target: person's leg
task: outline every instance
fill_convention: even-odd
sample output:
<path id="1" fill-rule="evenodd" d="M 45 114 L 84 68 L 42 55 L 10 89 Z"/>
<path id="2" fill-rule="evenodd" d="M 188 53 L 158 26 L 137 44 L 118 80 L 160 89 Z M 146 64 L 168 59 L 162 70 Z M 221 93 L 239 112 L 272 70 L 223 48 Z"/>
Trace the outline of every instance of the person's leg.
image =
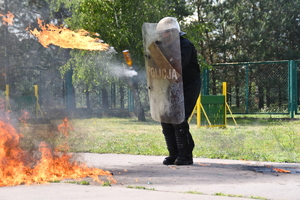
<path id="1" fill-rule="evenodd" d="M 179 165 L 186 165 L 193 164 L 193 157 L 192 152 L 194 148 L 195 145 L 191 134 L 189 130 L 189 126 L 186 120 L 182 123 L 177 125 L 174 125 L 176 138 L 177 145 L 178 151 L 178 156 L 175 161 L 174 164 Z"/>
<path id="2" fill-rule="evenodd" d="M 201 80 L 196 80 L 198 81 L 194 81 L 192 84 L 186 85 L 184 85 L 184 99 L 185 115 L 185 119 L 188 120 L 192 113 L 196 104 L 197 100 L 199 97 L 200 92 L 201 88 Z"/>
<path id="3" fill-rule="evenodd" d="M 161 123 L 162 128 L 162 132 L 164 135 L 164 136 L 166 143 L 169 154 L 169 156 L 164 159 L 163 164 L 167 165 L 171 165 L 174 164 L 175 161 L 178 156 L 178 152 L 176 139 L 175 132 L 174 128 L 172 124 L 165 123 Z"/>
<path id="4" fill-rule="evenodd" d="M 199 96 L 201 85 L 201 81 L 199 80 L 187 85 L 184 85 L 184 96 L 185 116 L 185 120 L 181 124 L 175 125 L 174 125 L 177 144 L 179 155 L 175 162 L 173 162 L 177 165 L 182 165 L 193 164 L 193 154 L 192 154 L 194 147 L 195 146 L 194 141 L 189 129 L 188 119 L 190 116 L 195 106 L 197 100 Z"/>

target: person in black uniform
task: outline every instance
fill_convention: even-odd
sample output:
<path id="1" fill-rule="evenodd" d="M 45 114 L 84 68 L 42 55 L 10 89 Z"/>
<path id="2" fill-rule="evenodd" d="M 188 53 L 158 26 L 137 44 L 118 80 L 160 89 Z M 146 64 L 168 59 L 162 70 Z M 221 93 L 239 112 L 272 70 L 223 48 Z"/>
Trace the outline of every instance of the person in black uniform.
<path id="1" fill-rule="evenodd" d="M 201 82 L 200 67 L 198 63 L 197 56 L 197 52 L 193 44 L 187 39 L 182 37 L 187 33 L 180 31 L 180 27 L 176 19 L 172 17 L 166 17 L 159 21 L 158 26 L 161 22 L 165 23 L 169 21 L 174 24 L 176 24 L 176 28 L 178 29 L 180 37 L 180 42 L 181 58 L 182 70 L 183 88 L 184 98 L 185 118 L 182 123 L 178 124 L 161 123 L 162 128 L 162 132 L 164 135 L 168 151 L 170 155 L 163 160 L 163 164 L 168 165 L 188 165 L 193 164 L 193 155 L 192 153 L 195 145 L 191 134 L 189 128 L 188 119 L 192 113 L 199 95 L 201 87 Z"/>

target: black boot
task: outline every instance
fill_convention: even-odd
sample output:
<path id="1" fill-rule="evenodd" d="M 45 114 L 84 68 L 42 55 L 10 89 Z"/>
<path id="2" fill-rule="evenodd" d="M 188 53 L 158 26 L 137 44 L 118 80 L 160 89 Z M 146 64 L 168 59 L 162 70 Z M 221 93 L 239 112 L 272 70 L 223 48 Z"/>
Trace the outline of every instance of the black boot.
<path id="1" fill-rule="evenodd" d="M 177 149 L 172 149 L 168 148 L 169 154 L 169 156 L 164 158 L 163 163 L 165 165 L 174 165 L 174 163 L 178 156 L 178 152 Z"/>
<path id="2" fill-rule="evenodd" d="M 194 142 L 188 128 L 183 129 L 175 130 L 175 133 L 177 142 L 178 152 L 178 156 L 174 163 L 176 165 L 189 165 L 193 164 L 193 158 L 192 153 L 194 146 Z"/>
<path id="3" fill-rule="evenodd" d="M 193 164 L 193 153 L 192 153 L 195 146 L 194 141 L 190 132 L 188 128 L 186 131 L 188 143 L 187 147 L 188 157 L 190 159 L 189 163 L 190 161 L 190 164 Z"/>
<path id="4" fill-rule="evenodd" d="M 175 161 L 178 156 L 178 152 L 176 139 L 175 132 L 173 125 L 171 124 L 162 123 L 162 131 L 164 135 L 167 146 L 168 152 L 169 152 L 169 156 L 164 159 L 163 162 L 164 165 L 173 165 Z"/>

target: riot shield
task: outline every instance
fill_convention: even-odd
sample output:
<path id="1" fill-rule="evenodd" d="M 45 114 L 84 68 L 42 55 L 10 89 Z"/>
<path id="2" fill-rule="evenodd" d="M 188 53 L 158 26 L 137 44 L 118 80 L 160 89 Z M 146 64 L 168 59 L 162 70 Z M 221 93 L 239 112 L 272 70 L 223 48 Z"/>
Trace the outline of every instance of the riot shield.
<path id="1" fill-rule="evenodd" d="M 174 124 L 180 124 L 184 119 L 184 101 L 182 77 L 180 44 L 179 35 L 179 31 L 176 29 L 172 29 L 160 31 L 157 31 L 157 23 L 144 23 L 142 28 L 146 73 L 151 116 L 156 121 Z"/>

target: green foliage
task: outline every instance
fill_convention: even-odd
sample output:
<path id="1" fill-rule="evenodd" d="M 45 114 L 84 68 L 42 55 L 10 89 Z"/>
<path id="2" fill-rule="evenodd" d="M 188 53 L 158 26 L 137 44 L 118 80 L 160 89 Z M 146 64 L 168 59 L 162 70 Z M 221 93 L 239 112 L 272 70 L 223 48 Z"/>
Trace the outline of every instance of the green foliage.
<path id="1" fill-rule="evenodd" d="M 167 15 L 177 16 L 177 17 L 181 18 L 191 13 L 186 9 L 184 1 L 152 1 L 148 0 L 140 1 L 139 0 L 127 1 L 123 0 L 107 1 L 86 0 L 81 2 L 80 6 L 72 10 L 74 15 L 65 22 L 73 29 L 78 29 L 82 28 L 91 32 L 99 33 L 101 39 L 112 46 L 120 53 L 122 50 L 129 49 L 132 55 L 134 63 L 138 66 L 144 62 L 142 46 L 141 29 L 143 22 L 158 22 L 163 17 Z M 137 4 L 140 9 L 135 9 Z"/>
<path id="2" fill-rule="evenodd" d="M 299 21 L 298 11 L 300 6 L 299 1 L 288 1 L 276 0 L 272 1 L 266 0 L 255 1 L 245 0 L 240 1 L 232 0 L 220 1 L 215 2 L 209 1 L 207 5 L 201 1 L 192 1 L 197 3 L 201 2 L 199 20 L 208 23 L 212 23 L 216 26 L 212 31 L 207 33 L 205 41 L 206 45 L 204 46 L 206 54 L 204 56 L 209 63 L 240 61 L 259 61 L 270 60 L 293 59 L 299 59 L 299 39 L 298 35 L 300 30 L 298 21 Z"/>
<path id="3" fill-rule="evenodd" d="M 212 31 L 214 27 L 214 25 L 212 24 L 207 25 L 207 24 L 199 22 L 200 21 L 192 21 L 188 23 L 182 25 L 181 29 L 187 32 L 187 34 L 185 37 L 189 39 L 194 45 L 197 50 L 198 54 L 198 61 L 202 68 L 211 68 L 211 65 L 208 64 L 205 59 L 205 48 L 203 48 L 203 42 L 205 39 L 205 32 Z"/>
<path id="4" fill-rule="evenodd" d="M 46 0 L 46 1 L 50 6 L 51 11 L 56 12 L 57 12 L 62 8 L 60 7 L 64 7 L 70 10 L 77 8 L 80 4 L 80 3 L 84 1 L 85 0 Z"/>
<path id="5" fill-rule="evenodd" d="M 89 90 L 95 87 L 100 85 L 104 87 L 113 79 L 109 73 L 112 68 L 110 65 L 112 65 L 113 58 L 114 52 L 90 51 L 76 50 L 72 50 L 70 53 L 71 57 L 65 65 L 60 68 L 62 74 L 65 74 L 68 70 L 73 69 L 73 82 L 77 87 L 81 87 L 83 91 L 84 90 Z"/>
<path id="6" fill-rule="evenodd" d="M 162 1 L 156 0 L 145 0 L 141 1 L 137 0 L 128 1 L 122 0 L 116 0 L 112 1 L 108 0 L 103 1 L 93 0 L 87 0 L 69 1 L 64 4 L 61 0 L 51 1 L 53 9 L 63 5 L 72 12 L 72 17 L 65 19 L 65 23 L 73 30 L 84 29 L 90 32 L 99 34 L 101 39 L 106 43 L 113 47 L 117 53 L 112 55 L 105 53 L 101 53 L 101 56 L 94 57 L 96 53 L 88 52 L 81 53 L 72 51 L 71 58 L 61 71 L 63 73 L 70 69 L 73 69 L 73 83 L 83 91 L 89 91 L 99 84 L 104 88 L 109 81 L 107 70 L 107 61 L 113 58 L 120 61 L 118 63 L 124 63 L 122 51 L 126 49 L 130 50 L 133 61 L 133 65 L 136 70 L 144 70 L 144 59 L 142 41 L 142 25 L 146 22 L 157 22 L 162 18 L 169 15 L 177 17 L 180 19 L 192 13 L 191 7 L 187 7 L 184 0 L 177 1 L 173 0 Z M 144 120 L 144 111 L 138 95 L 138 90 L 134 85 L 129 83 L 129 86 L 133 91 L 138 112 L 137 116 L 139 120 Z M 138 9 L 135 8 L 138 4 Z M 99 58 L 103 60 L 101 62 Z"/>
<path id="7" fill-rule="evenodd" d="M 299 19 L 300 0 L 293 1 L 273 0 L 263 0 L 257 1 L 243 0 L 239 1 L 233 0 L 220 1 L 210 0 L 166 0 L 162 1 L 158 0 L 129 1 L 121 0 L 37 0 L 21 1 L 11 0 L 1 2 L 2 14 L 5 14 L 8 10 L 15 14 L 14 24 L 10 26 L 1 25 L 0 30 L 0 37 L 6 39 L 0 40 L 0 58 L 3 62 L 0 73 L 8 75 L 1 78 L 0 87 L 4 91 L 6 82 L 11 82 L 15 88 L 26 91 L 30 91 L 26 86 L 38 82 L 45 88 L 54 84 L 58 78 L 47 80 L 41 75 L 45 70 L 54 69 L 45 76 L 59 77 L 57 68 L 62 67 L 60 72 L 65 73 L 71 67 L 74 71 L 74 82 L 78 90 L 86 92 L 94 89 L 100 85 L 104 87 L 111 82 L 112 78 L 109 78 L 109 61 L 124 62 L 121 51 L 128 48 L 132 54 L 134 66 L 143 70 L 144 63 L 141 28 L 144 22 L 157 22 L 164 16 L 175 16 L 180 20 L 183 30 L 188 33 L 186 37 L 194 43 L 199 53 L 199 60 L 203 68 L 210 67 L 210 64 L 221 62 L 230 62 L 299 59 L 300 39 L 299 34 L 300 30 Z M 40 45 L 36 38 L 32 38 L 27 28 L 38 28 L 36 17 L 42 18 L 47 23 L 53 22 L 59 25 L 64 25 L 73 30 L 84 29 L 92 33 L 99 33 L 101 39 L 115 48 L 115 53 L 94 52 L 77 50 L 64 49 L 51 45 L 47 49 Z M 236 70 L 232 78 L 233 82 L 236 86 L 243 81 L 243 77 L 239 78 L 242 71 Z M 279 82 L 277 77 L 264 77 L 270 85 L 274 85 Z M 63 93 L 58 90 L 52 93 L 59 94 Z M 258 72 L 264 72 L 260 68 L 253 76 Z M 31 68 L 35 73 L 27 71 Z M 195 10 L 195 15 L 189 16 Z M 261 85 L 267 84 L 261 81 Z"/>

